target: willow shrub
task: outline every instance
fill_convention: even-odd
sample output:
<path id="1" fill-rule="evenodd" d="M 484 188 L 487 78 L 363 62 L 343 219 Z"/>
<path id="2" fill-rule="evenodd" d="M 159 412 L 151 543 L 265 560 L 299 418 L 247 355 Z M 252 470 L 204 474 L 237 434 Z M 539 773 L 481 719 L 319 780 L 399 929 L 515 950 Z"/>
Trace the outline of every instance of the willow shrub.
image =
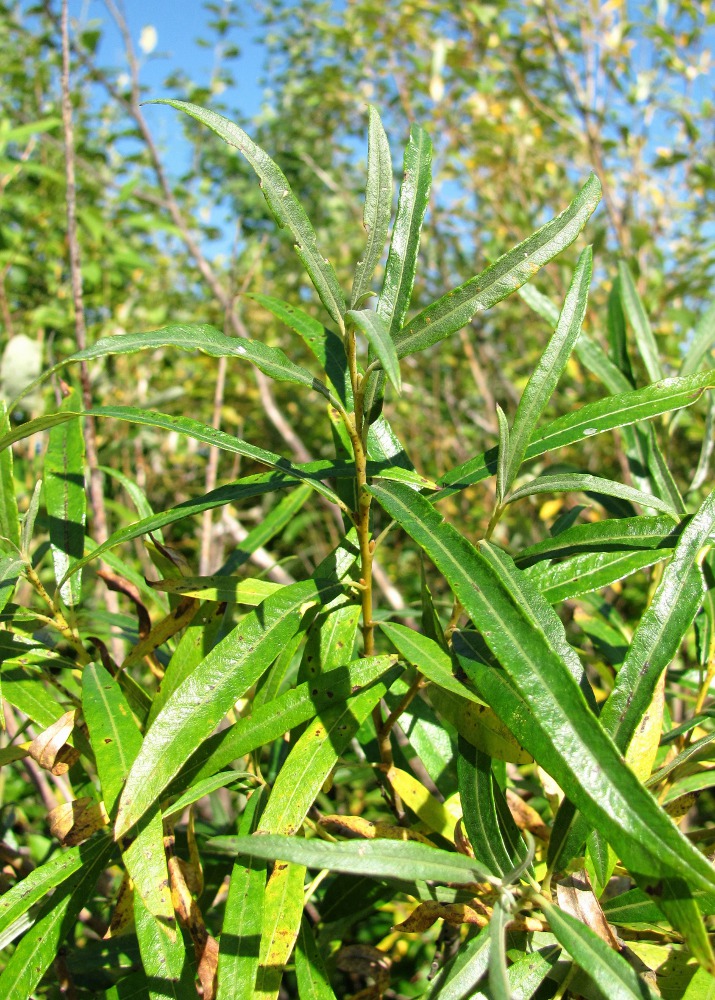
<path id="1" fill-rule="evenodd" d="M 165 100 L 209 127 L 249 160 L 278 225 L 287 230 L 328 315 L 325 327 L 293 304 L 257 294 L 257 301 L 301 337 L 314 356 L 319 376 L 258 340 L 232 338 L 209 326 L 185 325 L 107 338 L 55 366 L 166 347 L 251 364 L 329 412 L 336 458 L 301 465 L 188 417 L 108 404 L 91 413 L 180 434 L 261 463 L 267 470 L 155 515 L 140 505 L 141 519 L 98 545 L 85 536 L 85 461 L 78 399 L 70 389 L 58 410 L 15 427 L 2 416 L 2 694 L 22 724 L 1 755 L 13 775 L 26 759 L 65 778 L 75 798 L 49 814 L 54 843 L 31 871 L 10 863 L 0 907 L 0 937 L 9 954 L 0 979 L 2 997 L 59 996 L 59 989 L 109 997 L 256 997 L 413 996 L 449 998 L 573 995 L 645 998 L 667 982 L 668 996 L 710 996 L 715 964 L 708 931 L 715 904 L 715 872 L 703 850 L 713 841 L 705 820 L 682 833 L 675 821 L 709 782 L 713 735 L 706 706 L 713 668 L 712 539 L 715 493 L 689 507 L 671 476 L 650 421 L 690 404 L 715 384 L 715 370 L 699 370 L 713 337 L 713 311 L 699 324 L 678 377 L 664 377 L 654 338 L 627 267 L 610 317 L 611 357 L 581 332 L 592 269 L 591 247 L 581 251 L 561 310 L 525 283 L 578 237 L 600 200 L 600 182 L 592 175 L 566 210 L 475 277 L 407 319 L 430 183 L 431 142 L 422 128 L 412 127 L 381 291 L 375 309 L 367 309 L 392 219 L 393 175 L 389 146 L 378 113 L 370 108 L 365 251 L 357 265 L 349 302 L 283 172 L 238 126 L 195 105 Z M 499 411 L 499 444 L 433 482 L 418 473 L 382 412 L 384 395 L 401 392 L 401 359 L 440 343 L 521 286 L 523 296 L 554 329 L 512 415 Z M 172 567 L 151 591 L 118 547 L 201 511 L 275 492 L 281 496 L 235 558 L 209 579 Z M 346 535 L 310 578 L 284 586 L 236 572 L 246 554 L 279 533 L 314 492 L 340 509 Z M 116 664 L 83 613 L 82 570 L 99 557 L 162 612 L 129 643 L 123 664 Z M 586 492 L 603 510 L 587 522 L 576 506 L 538 543 L 511 553 L 491 539 L 507 510 L 528 496 Z M 376 606 L 372 569 L 376 548 L 388 549 L 403 532 L 425 559 L 420 608 L 406 609 L 402 623 Z M 576 470 L 534 475 L 526 461 L 617 429 L 633 473 L 631 486 Z M 495 500 L 485 537 L 474 542 L 440 515 L 440 500 L 492 477 Z M 541 418 L 574 349 L 608 394 L 548 423 Z M 49 432 L 43 477 L 23 518 L 18 516 L 10 444 L 39 431 Z M 650 566 L 650 592 L 640 619 L 624 622 L 598 591 Z M 577 606 L 599 670 L 586 669 L 557 609 Z M 676 727 L 664 705 L 664 677 L 674 664 L 684 709 Z M 437 570 L 454 596 L 451 617 L 433 604 L 427 580 Z M 652 384 L 634 386 L 623 315 Z M 153 658 L 160 684 L 136 679 L 146 657 Z"/>

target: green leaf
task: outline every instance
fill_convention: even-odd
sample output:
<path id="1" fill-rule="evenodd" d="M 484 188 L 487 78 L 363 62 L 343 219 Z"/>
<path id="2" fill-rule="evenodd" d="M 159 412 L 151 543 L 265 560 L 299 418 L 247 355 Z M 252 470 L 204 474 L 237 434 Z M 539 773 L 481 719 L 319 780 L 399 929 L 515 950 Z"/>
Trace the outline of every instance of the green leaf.
<path id="1" fill-rule="evenodd" d="M 492 916 L 488 926 L 490 939 L 489 962 L 489 987 L 493 1000 L 513 1000 L 509 984 L 507 968 L 506 943 L 506 927 L 511 915 L 508 911 L 505 898 L 501 895 L 493 908 Z"/>
<path id="2" fill-rule="evenodd" d="M 256 777 L 251 772 L 231 770 L 213 775 L 195 784 L 183 795 L 163 810 L 162 817 L 166 819 L 180 814 L 189 806 L 195 803 L 204 797 L 219 789 L 226 788 L 238 783 L 244 788 L 250 789 L 256 782 Z"/>
<path id="3" fill-rule="evenodd" d="M 620 292 L 623 309 L 633 330 L 639 352 L 651 381 L 655 382 L 663 378 L 663 371 L 660 363 L 657 345 L 645 309 L 635 286 L 630 269 L 624 261 L 620 261 L 618 266 Z"/>
<path id="4" fill-rule="evenodd" d="M 697 322 L 693 332 L 693 336 L 680 369 L 680 375 L 685 376 L 695 372 L 699 367 L 703 359 L 712 348 L 715 338 L 715 300 L 710 305 Z"/>
<path id="5" fill-rule="evenodd" d="M 92 346 L 73 354 L 59 362 L 37 379 L 20 394 L 15 402 L 31 392 L 33 388 L 66 365 L 113 355 L 131 354 L 146 350 L 169 347 L 190 351 L 198 351 L 213 357 L 232 357 L 250 362 L 272 379 L 306 386 L 319 392 L 329 400 L 332 396 L 326 386 L 305 369 L 291 362 L 281 350 L 247 338 L 229 337 L 211 325 L 191 324 L 174 324 L 167 327 L 149 332 L 118 335 L 100 339 Z M 55 414 L 32 421 L 21 427 L 28 428 L 33 424 L 38 430 L 60 420 L 47 422 Z M 18 439 L 16 431 L 6 437 L 9 443 Z M 4 437 L 0 442 L 0 449 L 6 445 Z"/>
<path id="6" fill-rule="evenodd" d="M 422 1000 L 470 1000 L 474 997 L 476 987 L 488 970 L 491 942 L 490 931 L 488 925 L 475 936 L 461 944 L 457 954 L 448 961 L 433 979 L 428 989 L 422 996 Z"/>
<path id="7" fill-rule="evenodd" d="M 412 124 L 403 162 L 403 178 L 400 189 L 398 207 L 389 250 L 382 289 L 377 307 L 377 313 L 393 335 L 402 325 L 410 303 L 416 270 L 422 224 L 429 200 L 431 181 L 432 143 L 426 131 L 419 125 Z"/>
<path id="8" fill-rule="evenodd" d="M 166 511 L 144 518 L 125 528 L 117 530 L 101 545 L 88 546 L 91 551 L 75 565 L 80 567 L 105 554 L 118 545 L 204 511 L 294 486 L 297 479 L 291 475 L 274 472 L 247 477 L 220 487 L 198 498 L 186 501 Z"/>
<path id="9" fill-rule="evenodd" d="M 501 257 L 481 274 L 443 296 L 424 310 L 396 334 L 397 353 L 400 358 L 416 353 L 444 339 L 464 327 L 478 311 L 492 307 L 529 280 L 538 269 L 556 256 L 576 239 L 600 201 L 601 187 L 596 175 L 591 175 L 577 196 L 565 211 Z"/>
<path id="10" fill-rule="evenodd" d="M 367 177 L 363 222 L 367 235 L 367 243 L 361 259 L 356 266 L 351 298 L 351 308 L 356 308 L 371 291 L 370 286 L 374 272 L 382 257 L 391 217 L 393 176 L 389 144 L 378 111 L 370 104 L 369 109 Z"/>
<path id="11" fill-rule="evenodd" d="M 0 612 L 4 609 L 12 597 L 22 572 L 25 568 L 25 559 L 18 557 L 14 557 L 9 555 L 0 557 Z"/>
<path id="12" fill-rule="evenodd" d="M 549 603 L 553 604 L 604 588 L 642 569 L 668 558 L 671 552 L 667 549 L 640 551 L 588 553 L 576 555 L 557 563 L 547 564 L 541 561 L 526 572 Z"/>
<path id="13" fill-rule="evenodd" d="M 251 444 L 221 430 L 184 416 L 173 416 L 132 407 L 116 406 L 95 407 L 87 413 L 95 416 L 108 417 L 124 420 L 136 424 L 178 432 L 209 445 L 236 454 L 243 456 L 304 481 L 317 492 L 338 505 L 342 503 L 334 491 L 281 456 Z"/>
<path id="14" fill-rule="evenodd" d="M 231 707 L 262 675 L 297 629 L 304 610 L 313 604 L 331 599 L 340 587 L 336 583 L 324 579 L 307 581 L 288 586 L 266 600 L 238 624 L 206 657 L 196 669 L 170 697 L 146 734 L 142 748 L 129 774 L 121 800 L 116 823 L 117 836 L 121 836 L 136 823 L 190 757 L 192 752 L 209 736 Z"/>
<path id="15" fill-rule="evenodd" d="M 652 601 L 640 620 L 624 663 L 616 678 L 614 688 L 602 709 L 601 723 L 623 753 L 627 747 L 638 724 L 649 704 L 662 671 L 670 664 L 701 605 L 704 593 L 704 582 L 698 560 L 701 549 L 706 544 L 715 524 L 715 489 L 706 499 L 684 529 L 675 548 L 672 559 L 665 570 Z"/>
<path id="16" fill-rule="evenodd" d="M 669 513 L 677 520 L 678 512 L 666 501 L 614 481 L 582 473 L 550 475 L 541 476 L 525 484 L 511 493 L 507 499 L 507 503 L 512 503 L 524 497 L 541 493 L 572 492 L 581 492 L 598 493 L 616 497 Z"/>
<path id="17" fill-rule="evenodd" d="M 51 429 L 44 464 L 44 477 L 45 499 L 49 521 L 49 531 L 56 580 L 61 589 L 61 597 L 67 606 L 74 607 L 81 602 L 81 573 L 77 572 L 64 583 L 73 567 L 84 554 L 84 529 L 86 518 L 86 503 L 84 438 L 80 422 L 81 400 L 73 389 L 61 403 L 61 410 L 77 415 L 75 419 Z"/>
<path id="18" fill-rule="evenodd" d="M 376 309 L 377 314 L 388 329 L 393 340 L 402 325 L 410 303 L 416 271 L 422 225 L 428 204 L 431 184 L 432 144 L 427 132 L 419 125 L 413 123 L 403 161 L 403 178 L 400 189 L 397 213 L 392 234 L 381 292 Z M 384 384 L 384 374 L 377 370 L 368 377 L 364 392 L 364 411 L 371 424 L 377 416 L 381 407 Z"/>
<path id="19" fill-rule="evenodd" d="M 185 112 L 210 128 L 226 142 L 240 151 L 258 176 L 264 197 L 279 227 L 288 229 L 295 241 L 295 250 L 312 281 L 327 311 L 342 331 L 345 300 L 333 268 L 318 249 L 316 235 L 304 209 L 293 193 L 283 172 L 264 150 L 257 146 L 242 129 L 222 116 L 191 103 L 166 99 L 162 99 L 148 103 L 165 104 Z"/>
<path id="20" fill-rule="evenodd" d="M 623 551 L 646 551 L 662 549 L 667 557 L 677 542 L 686 521 L 674 526 L 671 516 L 658 515 L 652 517 L 640 516 L 636 517 L 611 519 L 573 526 L 560 534 L 537 543 L 523 550 L 516 556 L 515 561 L 522 569 L 542 559 L 553 559 L 586 553 L 614 552 L 618 554 Z"/>
<path id="21" fill-rule="evenodd" d="M 259 959 L 259 963 L 253 1000 L 277 1000 L 280 990 L 282 976 L 298 935 L 303 907 L 303 889 L 306 869 L 301 865 L 283 864 L 279 862 L 274 867 L 265 890 Z"/>
<path id="22" fill-rule="evenodd" d="M 497 404 L 496 408 L 499 433 L 496 490 L 496 497 L 498 505 L 502 505 L 510 484 L 508 468 L 510 457 L 510 430 L 507 418 L 501 406 Z"/>
<path id="23" fill-rule="evenodd" d="M 621 427 L 690 405 L 698 399 L 704 390 L 715 387 L 715 368 L 684 378 L 667 378 L 644 388 L 606 397 L 563 416 L 547 425 L 527 447 L 525 458 L 529 459 L 594 436 L 608 430 Z M 484 480 L 496 472 L 497 450 L 493 449 L 476 456 L 447 473 L 440 481 L 443 491 L 442 496 Z"/>
<path id="24" fill-rule="evenodd" d="M 91 841 L 79 847 L 82 862 L 56 889 L 52 896 L 46 899 L 33 925 L 18 943 L 0 976 L 0 996 L 19 999 L 30 997 L 46 971 L 55 959 L 61 943 L 74 926 L 77 916 L 93 892 L 98 878 L 108 863 L 114 846 L 110 838 L 102 837 L 101 841 Z"/>
<path id="25" fill-rule="evenodd" d="M 257 831 L 262 834 L 290 834 L 298 830 L 342 753 L 388 689 L 399 671 L 394 669 L 388 671 L 384 677 L 349 700 L 342 706 L 319 714 L 309 725 L 290 751 L 277 777 Z"/>
<path id="26" fill-rule="evenodd" d="M 366 338 L 370 347 L 379 361 L 388 378 L 398 393 L 401 391 L 400 369 L 394 343 L 387 325 L 377 313 L 370 310 L 349 310 L 346 316 L 360 331 Z"/>
<path id="27" fill-rule="evenodd" d="M 298 334 L 319 362 L 340 400 L 347 409 L 352 409 L 352 390 L 346 354 L 342 339 L 334 332 L 296 306 L 277 298 L 257 293 L 245 293 L 245 297 L 256 301 Z"/>
<path id="28" fill-rule="evenodd" d="M 360 688 L 372 684 L 394 664 L 394 656 L 378 656 L 359 659 L 345 666 L 337 667 L 324 676 L 316 678 L 282 694 L 254 710 L 252 714 L 209 738 L 192 756 L 180 773 L 178 784 L 183 788 L 215 773 L 233 761 L 258 748 L 280 738 L 285 733 L 307 722 L 329 706 L 343 703 Z"/>
<path id="29" fill-rule="evenodd" d="M 481 704 L 475 694 L 453 675 L 451 658 L 435 641 L 420 633 L 401 624 L 390 622 L 380 622 L 380 628 L 400 654 L 406 661 L 414 666 L 432 682 L 462 698 Z"/>
<path id="30" fill-rule="evenodd" d="M 194 597 L 204 601 L 221 602 L 230 601 L 239 605 L 256 606 L 269 596 L 277 592 L 284 585 L 261 579 L 243 579 L 236 577 L 218 575 L 203 577 L 180 577 L 152 582 L 152 589 L 168 593 Z"/>
<path id="31" fill-rule="evenodd" d="M 681 834 L 640 783 L 596 721 L 561 650 L 563 631 L 556 633 L 557 617 L 535 588 L 530 588 L 505 554 L 491 550 L 495 558 L 485 559 L 486 542 L 479 552 L 451 526 L 446 523 L 424 498 L 395 484 L 369 488 L 389 514 L 404 527 L 443 573 L 465 610 L 527 704 L 531 712 L 513 712 L 511 704 L 501 703 L 491 680 L 500 672 L 469 656 L 468 647 L 459 650 L 461 663 L 481 694 L 513 732 L 514 736 L 559 783 L 566 793 L 600 827 L 628 867 L 637 872 L 669 876 L 681 873 L 695 887 L 710 889 L 715 883 L 715 871 Z M 541 620 L 555 622 L 547 632 L 542 630 Z"/>
<path id="32" fill-rule="evenodd" d="M 545 900 L 540 900 L 540 904 L 555 937 L 581 968 L 594 980 L 603 995 L 616 1000 L 655 1000 L 655 995 L 644 980 L 640 979 L 628 962 L 584 923 Z"/>
<path id="33" fill-rule="evenodd" d="M 298 986 L 298 993 L 300 1000 L 336 1000 L 323 960 L 312 930 L 307 918 L 303 916 L 296 946 L 295 961 Z"/>
<path id="34" fill-rule="evenodd" d="M 527 852 L 512 819 L 507 828 L 499 816 L 510 816 L 508 808 L 497 811 L 496 799 L 504 796 L 493 774 L 490 757 L 478 750 L 465 740 L 460 738 L 457 765 L 460 799 L 462 806 L 464 827 L 476 857 L 483 861 L 490 869 L 503 877 L 507 876 Z"/>
<path id="35" fill-rule="evenodd" d="M 431 847 L 419 842 L 380 839 L 364 841 L 328 842 L 316 839 L 307 840 L 299 837 L 266 834 L 252 837 L 220 837 L 211 839 L 208 844 L 211 850 L 224 854 L 239 853 L 254 857 L 291 862 L 308 867 L 384 879 L 428 880 L 443 883 L 467 884 L 472 882 L 493 881 L 494 877 L 486 868 L 474 860 L 458 854 Z"/>
<path id="36" fill-rule="evenodd" d="M 150 1000 L 193 1000 L 196 992 L 194 971 L 181 936 L 172 922 L 157 919 L 144 904 L 141 894 L 134 893 L 134 921 L 144 973 L 148 984 Z"/>
<path id="37" fill-rule="evenodd" d="M 260 938 L 262 930 L 263 906 L 266 882 L 266 864 L 261 860 L 239 856 L 233 864 L 219 945 L 217 1000 L 240 1000 L 252 997 L 258 969 Z M 262 786 L 249 797 L 239 825 L 239 836 L 249 836 L 256 829 L 267 790 Z"/>
<path id="38" fill-rule="evenodd" d="M 86 865 L 91 865 L 95 859 L 106 859 L 110 843 L 105 833 L 98 833 L 82 845 L 66 849 L 57 854 L 51 859 L 33 870 L 3 894 L 0 898 L 0 935 L 5 935 L 9 928 L 34 905 L 44 899 L 51 891 L 64 882 Z"/>
<path id="39" fill-rule="evenodd" d="M 565 299 L 555 331 L 529 380 L 519 403 L 510 434 L 508 458 L 504 475 L 503 496 L 507 493 L 517 475 L 535 428 L 565 368 L 574 346 L 579 336 L 585 315 L 592 272 L 592 250 L 590 246 L 584 249 L 579 257 L 568 292 Z"/>
<path id="40" fill-rule="evenodd" d="M 298 682 L 310 681 L 352 660 L 360 613 L 360 604 L 346 604 L 342 594 L 317 615 L 309 629 L 298 673 Z"/>
<path id="41" fill-rule="evenodd" d="M 20 546 L 19 516 L 15 491 L 15 484 L 13 472 L 13 459 L 12 452 L 8 449 L 2 449 L 0 453 L 0 550 L 4 549 L 8 541 L 18 550 Z M 0 440 L 10 433 L 10 426 L 4 401 L 0 398 Z"/>
<path id="42" fill-rule="evenodd" d="M 84 668 L 82 676 L 83 699 L 82 706 L 96 760 L 105 805 L 110 819 L 114 819 L 125 780 L 142 746 L 141 734 L 118 684 L 100 664 L 92 663 Z M 164 849 L 161 815 L 158 807 L 149 813 L 132 841 L 122 847 L 123 860 L 144 905 L 153 919 L 159 918 L 165 925 L 152 932 L 166 941 L 166 947 L 170 952 L 178 947 L 176 929 L 165 924 L 174 920 L 167 865 Z"/>

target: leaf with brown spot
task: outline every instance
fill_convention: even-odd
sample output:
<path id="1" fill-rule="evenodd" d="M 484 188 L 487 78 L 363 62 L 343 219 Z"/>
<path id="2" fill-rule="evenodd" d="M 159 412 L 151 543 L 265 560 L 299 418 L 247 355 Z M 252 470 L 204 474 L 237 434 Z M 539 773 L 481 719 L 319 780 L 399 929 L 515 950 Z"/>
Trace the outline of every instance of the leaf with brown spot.
<path id="1" fill-rule="evenodd" d="M 65 713 L 54 723 L 36 737 L 28 746 L 28 753 L 40 767 L 57 775 L 65 774 L 69 769 L 79 758 L 79 752 L 66 743 L 75 727 L 75 709 Z"/>
<path id="2" fill-rule="evenodd" d="M 103 803 L 96 803 L 89 797 L 82 797 L 71 802 L 61 804 L 47 814 L 50 833 L 65 846 L 75 846 L 88 839 L 98 830 L 107 825 L 109 820 Z"/>

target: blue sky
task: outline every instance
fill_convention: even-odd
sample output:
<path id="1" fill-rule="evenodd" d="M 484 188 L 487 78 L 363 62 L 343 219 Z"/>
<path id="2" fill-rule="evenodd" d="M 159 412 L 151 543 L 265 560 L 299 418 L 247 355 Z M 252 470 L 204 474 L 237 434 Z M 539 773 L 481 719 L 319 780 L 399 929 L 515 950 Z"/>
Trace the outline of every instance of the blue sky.
<path id="1" fill-rule="evenodd" d="M 156 29 L 158 43 L 151 54 L 142 56 L 141 80 L 158 97 L 163 95 L 163 81 L 170 71 L 180 68 L 200 83 L 209 79 L 214 59 L 213 49 L 198 47 L 195 40 L 202 33 L 207 15 L 200 0 L 152 0 L 151 4 L 138 0 L 124 0 L 123 6 L 135 46 L 138 52 L 142 29 L 150 26 Z M 261 92 L 258 82 L 262 69 L 264 51 L 260 41 L 261 28 L 252 5 L 244 0 L 233 5 L 241 14 L 246 27 L 233 31 L 228 38 L 241 49 L 242 85 L 231 94 L 229 102 L 239 107 L 248 115 L 254 114 L 260 109 Z M 125 66 L 123 43 L 102 0 L 70 0 L 70 15 L 84 23 L 94 20 L 102 21 L 103 32 L 100 59 L 105 65 Z"/>

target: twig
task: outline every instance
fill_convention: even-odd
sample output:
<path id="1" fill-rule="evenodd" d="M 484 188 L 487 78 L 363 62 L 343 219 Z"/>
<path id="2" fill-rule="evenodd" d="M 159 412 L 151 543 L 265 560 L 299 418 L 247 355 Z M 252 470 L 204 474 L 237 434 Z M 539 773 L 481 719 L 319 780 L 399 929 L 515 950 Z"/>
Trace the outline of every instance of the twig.
<path id="1" fill-rule="evenodd" d="M 62 94 L 62 112 L 65 152 L 67 234 L 77 347 L 82 351 L 87 347 L 86 325 L 84 308 L 80 251 L 77 227 L 76 187 L 72 109 L 70 86 L 70 49 L 68 19 L 68 0 L 63 0 L 61 16 L 62 60 L 61 86 Z M 100 545 L 108 538 L 107 520 L 104 502 L 103 481 L 98 462 L 95 421 L 91 416 L 85 419 L 85 442 L 89 479 L 89 493 L 94 516 L 95 538 Z M 80 379 L 83 407 L 86 411 L 92 407 L 92 392 L 87 362 L 80 362 Z M 119 615 L 119 603 L 115 594 L 107 590 L 106 599 L 107 610 L 114 618 Z M 112 639 L 113 656 L 120 660 L 124 657 L 121 642 L 115 634 Z"/>

